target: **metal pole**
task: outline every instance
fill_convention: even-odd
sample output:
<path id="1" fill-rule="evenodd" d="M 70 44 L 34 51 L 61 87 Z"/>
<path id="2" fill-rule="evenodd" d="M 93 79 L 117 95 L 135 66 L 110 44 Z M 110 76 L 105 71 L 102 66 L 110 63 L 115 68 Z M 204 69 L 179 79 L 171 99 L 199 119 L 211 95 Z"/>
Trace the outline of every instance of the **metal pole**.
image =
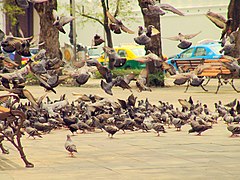
<path id="1" fill-rule="evenodd" d="M 73 22 L 73 42 L 74 56 L 76 60 L 76 24 L 75 20 L 71 21 Z M 71 0 L 72 2 L 72 8 L 71 6 L 72 12 L 72 16 L 75 17 L 75 13 L 76 15 L 75 10 L 75 0 Z"/>

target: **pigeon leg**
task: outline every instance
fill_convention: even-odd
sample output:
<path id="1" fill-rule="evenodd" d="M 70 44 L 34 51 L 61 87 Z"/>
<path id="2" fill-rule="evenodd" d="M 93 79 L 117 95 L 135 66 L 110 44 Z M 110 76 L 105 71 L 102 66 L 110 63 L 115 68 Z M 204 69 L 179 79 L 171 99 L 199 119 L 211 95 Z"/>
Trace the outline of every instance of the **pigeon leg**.
<path id="1" fill-rule="evenodd" d="M 232 138 L 235 137 L 240 137 L 236 134 L 232 134 L 230 137 Z"/>
<path id="2" fill-rule="evenodd" d="M 205 86 L 201 85 L 200 85 L 202 89 L 206 92 L 208 92 L 208 90 L 203 87 Z"/>
<path id="3" fill-rule="evenodd" d="M 218 86 L 216 91 L 215 94 L 217 94 L 220 88 L 221 85 L 222 87 L 222 83 L 221 80 L 219 76 L 217 76 L 218 80 Z"/>
<path id="4" fill-rule="evenodd" d="M 187 81 L 187 86 L 185 91 L 183 92 L 186 93 L 188 89 L 190 84 L 190 80 Z"/>
<path id="5" fill-rule="evenodd" d="M 201 132 L 196 135 L 197 136 L 201 136 Z"/>
<path id="6" fill-rule="evenodd" d="M 211 78 L 209 76 L 207 80 L 207 82 L 202 86 L 205 86 L 210 82 Z"/>
<path id="7" fill-rule="evenodd" d="M 157 136 L 160 136 L 159 132 L 157 132 Z"/>

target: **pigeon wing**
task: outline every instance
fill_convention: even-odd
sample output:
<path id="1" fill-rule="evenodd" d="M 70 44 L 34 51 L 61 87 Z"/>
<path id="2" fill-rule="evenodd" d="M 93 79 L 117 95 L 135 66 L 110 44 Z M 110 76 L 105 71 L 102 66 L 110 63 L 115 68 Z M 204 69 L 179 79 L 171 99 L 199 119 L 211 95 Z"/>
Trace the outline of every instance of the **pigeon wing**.
<path id="1" fill-rule="evenodd" d="M 125 33 L 134 34 L 135 32 L 131 30 L 122 24 L 120 27 L 121 27 L 121 28 Z"/>
<path id="2" fill-rule="evenodd" d="M 118 24 L 119 21 L 112 15 L 111 15 L 109 11 L 106 12 L 107 16 L 112 23 Z"/>
<path id="3" fill-rule="evenodd" d="M 55 21 L 59 19 L 59 16 L 56 10 L 54 8 L 52 12 L 52 13 L 54 20 Z"/>
<path id="4" fill-rule="evenodd" d="M 226 25 L 226 23 L 225 25 L 226 20 L 222 15 L 209 11 L 206 15 L 208 19 L 212 21 L 216 26 L 222 29 L 224 29 Z"/>
<path id="5" fill-rule="evenodd" d="M 23 89 L 23 93 L 26 98 L 31 102 L 34 107 L 38 107 L 38 104 L 33 96 L 31 92 L 26 89 Z"/>
<path id="6" fill-rule="evenodd" d="M 2 41 L 4 39 L 5 35 L 5 34 L 0 28 L 0 41 Z"/>
<path id="7" fill-rule="evenodd" d="M 169 4 L 160 4 L 160 8 L 164 10 L 169 11 L 180 16 L 184 16 L 184 14 L 180 11 L 171 5 Z"/>
<path id="8" fill-rule="evenodd" d="M 193 34 L 183 35 L 185 39 L 191 39 L 201 33 L 201 31 L 200 31 L 197 33 Z"/>
<path id="9" fill-rule="evenodd" d="M 75 18 L 72 16 L 62 16 L 60 19 L 60 24 L 63 26 L 68 23 L 74 20 Z"/>
<path id="10" fill-rule="evenodd" d="M 175 41 L 179 41 L 180 39 L 180 37 L 178 36 L 174 36 L 172 37 L 168 37 L 164 38 L 163 36 L 163 39 L 166 39 Z"/>

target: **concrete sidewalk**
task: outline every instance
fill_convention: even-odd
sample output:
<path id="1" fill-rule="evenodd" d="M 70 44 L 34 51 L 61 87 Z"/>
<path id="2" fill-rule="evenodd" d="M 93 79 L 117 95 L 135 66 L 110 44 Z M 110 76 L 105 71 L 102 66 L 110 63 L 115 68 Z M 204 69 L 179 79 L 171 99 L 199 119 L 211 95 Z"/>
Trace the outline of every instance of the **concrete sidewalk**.
<path id="1" fill-rule="evenodd" d="M 70 158 L 64 148 L 64 143 L 69 130 L 56 130 L 40 139 L 33 140 L 23 137 L 24 147 L 29 160 L 36 165 L 33 169 L 28 169 L 24 168 L 19 156 L 14 148 L 9 144 L 6 145 L 10 149 L 11 155 L 0 155 L 0 179 L 5 180 L 16 179 L 31 179 L 38 180 L 49 179 L 49 180 L 58 179 L 154 179 L 239 179 L 239 165 L 240 153 L 239 138 L 229 138 L 230 132 L 227 131 L 226 126 L 222 121 L 218 124 L 214 125 L 213 129 L 206 131 L 201 137 L 186 133 L 190 128 L 187 124 L 180 133 L 173 128 L 167 129 L 167 133 L 162 134 L 158 138 L 154 132 L 145 133 L 139 132 L 128 132 L 125 134 L 118 132 L 113 139 L 109 139 L 106 132 L 100 132 L 80 134 L 71 138 L 77 146 L 79 152 L 75 158 Z"/>

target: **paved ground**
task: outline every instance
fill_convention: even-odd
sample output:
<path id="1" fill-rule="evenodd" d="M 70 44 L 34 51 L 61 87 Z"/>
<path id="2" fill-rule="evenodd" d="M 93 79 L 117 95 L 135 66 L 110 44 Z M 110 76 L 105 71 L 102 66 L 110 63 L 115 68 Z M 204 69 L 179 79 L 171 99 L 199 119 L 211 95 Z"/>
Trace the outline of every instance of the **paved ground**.
<path id="1" fill-rule="evenodd" d="M 36 166 L 32 169 L 26 169 L 13 146 L 6 142 L 5 145 L 10 151 L 10 155 L 0 155 L 0 180 L 23 179 L 46 180 L 65 179 L 172 179 L 239 179 L 240 151 L 240 138 L 229 138 L 230 132 L 228 132 L 225 123 L 221 122 L 218 124 L 214 125 L 213 129 L 207 131 L 200 137 L 193 134 L 188 134 L 189 126 L 184 126 L 182 131 L 178 132 L 173 128 L 167 129 L 167 133 L 157 137 L 155 132 L 144 133 L 140 132 L 128 132 L 125 134 L 118 132 L 113 139 L 108 139 L 106 132 L 100 132 L 81 134 L 72 137 L 79 151 L 75 158 L 70 158 L 64 148 L 64 142 L 69 131 L 63 129 L 53 131 L 42 139 L 27 139 L 24 135 L 23 139 L 24 148 L 29 160 Z M 172 86 L 171 80 L 167 80 L 166 84 L 171 86 L 164 88 L 154 88 L 152 92 L 144 92 L 140 93 L 133 89 L 133 93 L 140 99 L 149 98 L 150 102 L 157 104 L 158 100 L 167 101 L 174 104 L 174 106 L 179 106 L 177 98 L 187 98 L 191 95 L 194 101 L 199 100 L 204 103 L 208 103 L 213 111 L 213 103 L 220 100 L 224 103 L 230 102 L 235 98 L 240 99 L 238 94 L 228 85 L 221 88 L 218 94 L 214 94 L 216 87 L 216 81 L 212 81 L 208 87 L 209 92 L 204 92 L 199 88 L 190 87 L 188 93 L 184 93 L 185 87 L 178 87 Z M 94 93 L 114 99 L 125 99 L 132 93 L 126 90 L 123 91 L 119 88 L 113 88 L 114 97 L 108 96 L 99 88 L 98 81 L 92 80 L 86 85 L 80 88 L 74 87 L 57 87 L 57 95 L 49 94 L 51 98 L 59 98 L 60 94 L 65 93 L 70 101 L 76 98 L 71 95 L 72 92 L 85 93 L 87 94 Z M 40 95 L 44 92 L 42 88 L 34 87 L 27 88 L 36 96 Z M 237 81 L 237 87 L 240 87 L 240 81 Z"/>

